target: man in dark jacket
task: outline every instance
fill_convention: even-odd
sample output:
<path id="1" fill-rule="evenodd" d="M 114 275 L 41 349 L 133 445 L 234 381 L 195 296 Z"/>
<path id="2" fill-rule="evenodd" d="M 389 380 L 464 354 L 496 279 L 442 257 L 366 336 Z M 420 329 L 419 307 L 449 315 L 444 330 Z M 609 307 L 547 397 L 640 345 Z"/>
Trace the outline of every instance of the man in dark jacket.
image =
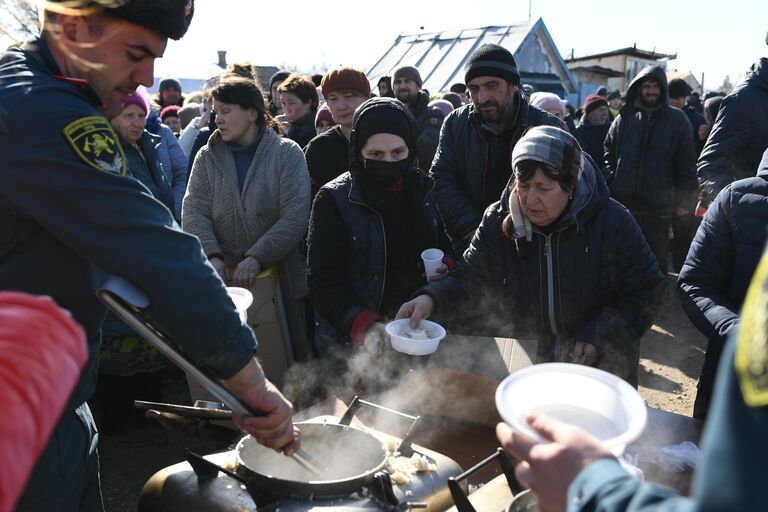
<path id="1" fill-rule="evenodd" d="M 681 79 L 676 78 L 669 81 L 669 103 L 670 105 L 683 111 L 688 118 L 691 125 L 693 139 L 697 157 L 701 153 L 705 141 L 699 137 L 699 128 L 706 123 L 703 114 L 699 112 L 693 104 L 689 104 L 688 100 L 693 90 L 688 83 Z"/>
<path id="2" fill-rule="evenodd" d="M 583 151 L 590 155 L 597 165 L 601 172 L 604 167 L 603 155 L 604 153 L 604 144 L 606 136 L 611 124 L 609 121 L 609 108 L 607 100 L 601 96 L 597 95 L 589 95 L 585 100 L 582 108 L 584 112 L 575 129 L 572 133 L 578 141 Z"/>
<path id="3" fill-rule="evenodd" d="M 743 81 L 722 101 L 720 112 L 705 145 L 698 162 L 698 179 L 704 190 L 707 200 L 712 201 L 725 186 L 735 180 L 750 177 L 760 161 L 762 153 L 768 146 L 768 58 L 762 58 L 751 67 Z"/>
<path id="4" fill-rule="evenodd" d="M 565 124 L 555 116 L 529 105 L 519 89 L 520 77 L 514 58 L 506 48 L 492 44 L 485 44 L 472 53 L 465 66 L 465 79 L 473 103 L 450 113 L 444 121 L 437 152 L 430 171 L 435 181 L 435 191 L 441 215 L 456 249 L 463 252 L 480 223 L 485 208 L 498 200 L 512 173 L 510 160 L 513 147 L 529 127 L 549 124 L 566 130 Z"/>
<path id="5" fill-rule="evenodd" d="M 438 108 L 429 106 L 429 96 L 426 92 L 421 90 L 423 83 L 418 69 L 412 66 L 403 66 L 395 70 L 393 77 L 393 85 L 396 98 L 408 106 L 417 122 L 417 137 L 416 146 L 419 168 L 427 172 L 431 165 L 438 145 L 440 132 L 444 117 L 442 111 Z"/>
<path id="6" fill-rule="evenodd" d="M 669 81 L 669 104 L 685 113 L 691 125 L 691 133 L 697 159 L 702 151 L 706 137 L 702 138 L 699 133 L 702 126 L 706 124 L 704 116 L 696 110 L 694 105 L 687 103 L 693 89 L 682 79 L 676 78 Z M 684 262 L 692 240 L 698 227 L 699 219 L 694 215 L 695 211 L 690 211 L 687 215 L 673 216 L 671 221 L 673 236 L 671 244 L 672 265 L 674 271 L 679 272 Z"/>
<path id="7" fill-rule="evenodd" d="M 699 378 L 693 416 L 702 419 L 706 417 L 721 354 L 727 338 L 739 324 L 739 313 L 750 281 L 768 239 L 768 151 L 765 151 L 756 177 L 739 180 L 725 187 L 709 208 L 696 234 L 679 278 L 679 289 L 684 309 L 692 322 L 709 340 L 702 370 Z"/>
<path id="8" fill-rule="evenodd" d="M 161 110 L 168 106 L 183 106 L 185 97 L 182 93 L 182 87 L 179 79 L 168 77 L 161 80 L 158 89 L 158 93 L 153 99 L 153 100 Z"/>
<path id="9" fill-rule="evenodd" d="M 664 70 L 657 66 L 650 66 L 643 69 L 632 82 L 627 92 L 627 101 L 619 116 L 611 125 L 605 143 L 605 171 L 612 197 L 622 203 L 633 213 L 658 261 L 663 274 L 667 272 L 668 237 L 672 215 L 685 215 L 693 211 L 696 191 L 695 166 L 695 156 L 689 121 L 682 111 L 669 106 L 667 81 Z"/>

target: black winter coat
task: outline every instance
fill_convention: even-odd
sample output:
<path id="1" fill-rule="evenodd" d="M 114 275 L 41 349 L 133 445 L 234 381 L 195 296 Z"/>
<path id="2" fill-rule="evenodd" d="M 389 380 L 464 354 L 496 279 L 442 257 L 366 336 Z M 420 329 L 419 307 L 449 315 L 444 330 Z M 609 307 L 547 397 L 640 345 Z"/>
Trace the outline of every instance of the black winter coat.
<path id="1" fill-rule="evenodd" d="M 444 115 L 440 109 L 436 107 L 429 107 L 429 96 L 421 90 L 420 92 L 417 101 L 408 107 L 416 120 L 417 126 L 417 138 L 416 145 L 419 164 L 418 167 L 428 173 L 432 163 L 438 146 L 441 127 L 444 119 Z"/>
<path id="2" fill-rule="evenodd" d="M 613 197 L 636 215 L 661 216 L 671 216 L 677 207 L 681 207 L 692 211 L 695 204 L 697 187 L 695 166 L 696 160 L 690 124 L 686 115 L 680 110 L 668 105 L 668 87 L 664 70 L 657 66 L 643 69 L 630 85 L 627 94 L 627 102 L 621 110 L 619 117 L 612 123 L 605 141 L 605 174 Z M 651 114 L 635 106 L 640 97 L 640 83 L 648 76 L 655 78 L 662 86 L 661 106 Z"/>
<path id="3" fill-rule="evenodd" d="M 768 240 L 768 151 L 766 151 L 756 177 L 739 180 L 725 187 L 710 206 L 698 229 L 679 277 L 679 289 L 684 309 L 692 322 L 709 340 L 703 375 L 714 371 L 727 338 L 738 324 L 739 312 L 744 301 L 749 284 Z"/>
<path id="4" fill-rule="evenodd" d="M 308 266 L 307 279 L 310 298 L 316 311 L 315 349 L 320 354 L 329 354 L 340 346 L 350 342 L 348 335 L 356 316 L 365 309 L 380 315 L 392 314 L 383 308 L 388 291 L 390 300 L 402 291 L 398 286 L 386 287 L 398 281 L 387 273 L 388 262 L 398 261 L 387 252 L 398 237 L 386 232 L 387 219 L 381 212 L 386 199 L 385 192 L 364 178 L 365 171 L 355 155 L 356 128 L 360 119 L 378 109 L 399 108 L 409 119 L 411 133 L 406 139 L 409 149 L 415 146 L 417 130 L 415 120 L 400 101 L 380 98 L 368 101 L 358 108 L 353 119 L 353 130 L 349 144 L 350 170 L 322 187 L 314 199 L 309 226 L 308 241 Z M 412 158 L 412 167 L 402 180 L 402 193 L 407 199 L 411 218 L 399 234 L 411 233 L 412 239 L 409 249 L 417 248 L 414 267 L 420 263 L 418 253 L 429 248 L 440 248 L 448 257 L 453 257 L 451 245 L 441 222 L 433 192 L 434 181 L 415 166 Z M 420 280 L 406 295 L 394 301 L 399 305 L 407 301 L 420 285 Z"/>
<path id="5" fill-rule="evenodd" d="M 310 111 L 304 116 L 291 123 L 290 127 L 285 136 L 290 139 L 296 142 L 302 149 L 317 135 L 314 123 L 316 114 L 316 111 Z"/>
<path id="6" fill-rule="evenodd" d="M 698 181 L 702 186 L 708 199 L 712 201 L 725 186 L 735 180 L 752 177 L 768 144 L 768 59 L 763 58 L 752 66 L 744 80 L 722 101 L 720 111 L 698 161 Z"/>
<path id="7" fill-rule="evenodd" d="M 604 143 L 611 124 L 607 122 L 599 126 L 592 125 L 587 120 L 585 113 L 581 118 L 574 131 L 573 134 L 579 143 L 583 151 L 587 153 L 596 163 L 601 172 L 604 167 Z"/>
<path id="8" fill-rule="evenodd" d="M 694 105 L 685 105 L 682 110 L 688 118 L 692 129 L 692 134 L 696 156 L 698 157 L 702 152 L 705 142 L 699 138 L 699 128 L 706 123 L 706 121 L 703 114 L 698 111 Z"/>
<path id="9" fill-rule="evenodd" d="M 564 360 L 574 341 L 586 341 L 596 346 L 600 356 L 597 366 L 613 373 L 636 385 L 639 357 L 639 339 L 651 325 L 657 300 L 665 282 L 657 263 L 632 215 L 620 204 L 611 199 L 603 178 L 592 164 L 588 162 L 567 211 L 548 236 L 534 225 L 532 241 L 512 240 L 502 233 L 502 223 L 509 212 L 509 191 L 505 192 L 500 201 L 488 208 L 464 258 L 447 278 L 421 290 L 434 298 L 437 310 L 444 314 L 461 299 L 469 297 L 469 303 L 483 304 L 481 314 L 491 322 L 502 322 L 496 330 L 502 335 L 515 337 L 534 336 L 539 339 L 538 362 Z"/>
<path id="10" fill-rule="evenodd" d="M 488 144 L 485 134 L 481 128 L 479 118 L 473 104 L 455 110 L 446 117 L 440 135 L 440 141 L 430 172 L 435 181 L 435 191 L 439 209 L 449 235 L 457 247 L 463 246 L 479 225 L 483 217 L 483 200 L 488 170 Z M 519 107 L 515 120 L 509 153 L 528 128 L 541 125 L 551 125 L 565 130 L 566 126 L 561 120 L 549 113 L 529 105 L 518 90 Z M 500 197 L 503 190 L 499 190 L 497 197 Z M 511 175 L 511 168 L 506 172 Z"/>
<path id="11" fill-rule="evenodd" d="M 349 343 L 348 335 L 355 317 L 365 308 L 380 314 L 386 314 L 381 309 L 387 278 L 386 235 L 381 217 L 376 210 L 376 197 L 361 178 L 361 169 L 354 169 L 322 187 L 315 198 L 309 225 L 308 246 L 308 282 L 309 296 L 317 313 L 315 344 L 317 351 L 322 354 L 331 352 L 334 345 Z M 427 234 L 418 243 L 425 249 L 434 247 L 442 249 L 445 254 L 450 256 L 452 252 L 450 243 L 439 218 L 433 194 L 434 181 L 414 167 L 405 179 L 404 190 L 412 196 L 422 198 L 417 202 L 424 207 L 413 214 L 414 232 Z M 401 301 L 406 302 L 410 297 L 405 296 Z"/>

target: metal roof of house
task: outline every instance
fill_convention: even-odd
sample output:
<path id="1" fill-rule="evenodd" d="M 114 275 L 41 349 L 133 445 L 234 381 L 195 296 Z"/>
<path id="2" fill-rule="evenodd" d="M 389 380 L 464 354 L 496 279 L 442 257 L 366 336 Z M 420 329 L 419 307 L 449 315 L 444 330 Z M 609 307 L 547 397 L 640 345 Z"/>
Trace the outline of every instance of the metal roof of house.
<path id="1" fill-rule="evenodd" d="M 578 66 L 569 68 L 572 72 L 579 71 L 584 71 L 592 73 L 609 77 L 620 77 L 624 75 L 622 72 L 600 66 Z"/>
<path id="2" fill-rule="evenodd" d="M 620 55 L 627 55 L 646 59 L 659 60 L 665 59 L 669 60 L 673 60 L 677 58 L 677 54 L 666 54 L 658 52 L 639 49 L 635 46 L 602 53 L 568 58 L 566 62 L 571 63 L 586 60 L 602 58 Z"/>
<path id="3" fill-rule="evenodd" d="M 508 49 L 515 56 L 520 72 L 556 74 L 564 83 L 566 90 L 575 91 L 577 87 L 575 79 L 570 73 L 543 22 L 540 18 L 536 22 L 528 21 L 509 25 L 444 31 L 398 36 L 390 49 L 368 70 L 367 74 L 374 88 L 382 76 L 392 76 L 395 69 L 403 65 L 411 65 L 419 69 L 423 82 L 423 88 L 433 93 L 448 90 L 453 83 L 464 83 L 464 64 L 475 49 L 486 43 L 498 44 Z M 531 53 L 549 57 L 545 59 L 524 59 L 527 50 Z"/>

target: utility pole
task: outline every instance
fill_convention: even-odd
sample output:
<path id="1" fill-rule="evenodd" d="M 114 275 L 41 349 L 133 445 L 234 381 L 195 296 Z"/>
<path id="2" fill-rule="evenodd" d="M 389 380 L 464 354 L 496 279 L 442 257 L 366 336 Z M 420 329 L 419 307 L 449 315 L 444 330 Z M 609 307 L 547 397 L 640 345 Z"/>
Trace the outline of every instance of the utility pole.
<path id="1" fill-rule="evenodd" d="M 529 22 L 531 19 L 531 8 L 532 0 L 529 0 L 529 7 L 528 16 Z"/>

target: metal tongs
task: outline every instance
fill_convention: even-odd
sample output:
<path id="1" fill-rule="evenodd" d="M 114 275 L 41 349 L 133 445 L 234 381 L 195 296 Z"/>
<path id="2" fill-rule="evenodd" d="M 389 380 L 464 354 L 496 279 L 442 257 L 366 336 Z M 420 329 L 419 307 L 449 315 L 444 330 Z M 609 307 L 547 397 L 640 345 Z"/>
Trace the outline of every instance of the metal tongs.
<path id="1" fill-rule="evenodd" d="M 109 276 L 97 293 L 98 298 L 125 323 L 166 357 L 179 367 L 239 417 L 260 416 L 244 404 L 221 383 L 193 364 L 168 338 L 141 315 L 141 310 L 149 306 L 149 299 L 144 292 L 124 279 L 117 276 Z M 327 468 L 302 449 L 288 457 L 315 476 L 325 479 L 329 477 Z"/>

